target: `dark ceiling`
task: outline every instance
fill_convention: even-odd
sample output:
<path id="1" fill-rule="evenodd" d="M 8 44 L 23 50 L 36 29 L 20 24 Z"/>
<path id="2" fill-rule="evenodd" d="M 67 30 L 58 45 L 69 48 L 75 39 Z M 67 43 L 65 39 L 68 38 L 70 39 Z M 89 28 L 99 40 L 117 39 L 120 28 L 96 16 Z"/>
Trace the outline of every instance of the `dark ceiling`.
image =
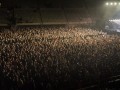
<path id="1" fill-rule="evenodd" d="M 86 7 L 86 6 L 90 7 L 94 7 L 102 5 L 105 1 L 112 1 L 110 0 L 0 0 L 1 4 L 2 2 L 2 7 L 36 7 L 34 8 L 39 7 L 46 7 L 50 8 L 59 7 Z M 111 0 L 114 1 L 116 0 Z"/>

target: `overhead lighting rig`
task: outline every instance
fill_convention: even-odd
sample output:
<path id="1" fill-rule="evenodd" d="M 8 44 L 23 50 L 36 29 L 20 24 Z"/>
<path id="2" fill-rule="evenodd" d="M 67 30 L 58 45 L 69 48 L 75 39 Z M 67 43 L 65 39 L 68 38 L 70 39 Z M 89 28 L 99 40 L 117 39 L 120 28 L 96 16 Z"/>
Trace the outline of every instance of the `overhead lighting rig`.
<path id="1" fill-rule="evenodd" d="M 120 2 L 106 2 L 105 5 L 108 6 L 118 6 L 119 5 L 120 7 Z"/>

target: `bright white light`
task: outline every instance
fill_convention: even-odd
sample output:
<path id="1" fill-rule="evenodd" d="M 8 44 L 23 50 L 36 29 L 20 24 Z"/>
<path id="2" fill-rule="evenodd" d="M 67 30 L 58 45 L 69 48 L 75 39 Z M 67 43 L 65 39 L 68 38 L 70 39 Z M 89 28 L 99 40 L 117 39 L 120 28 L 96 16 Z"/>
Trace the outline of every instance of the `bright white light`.
<path id="1" fill-rule="evenodd" d="M 113 3 L 110 3 L 110 5 L 113 5 Z"/>
<path id="2" fill-rule="evenodd" d="M 115 5 L 113 6 L 120 5 L 120 2 L 106 2 L 105 5 L 107 6 L 111 5 L 111 6 Z"/>
<path id="3" fill-rule="evenodd" d="M 117 5 L 116 1 L 114 4 L 115 5 Z"/>
<path id="4" fill-rule="evenodd" d="M 106 5 L 108 6 L 109 4 L 107 1 Z"/>
<path id="5" fill-rule="evenodd" d="M 112 22 L 113 21 L 120 21 L 120 19 L 111 19 L 113 20 L 108 20 Z"/>

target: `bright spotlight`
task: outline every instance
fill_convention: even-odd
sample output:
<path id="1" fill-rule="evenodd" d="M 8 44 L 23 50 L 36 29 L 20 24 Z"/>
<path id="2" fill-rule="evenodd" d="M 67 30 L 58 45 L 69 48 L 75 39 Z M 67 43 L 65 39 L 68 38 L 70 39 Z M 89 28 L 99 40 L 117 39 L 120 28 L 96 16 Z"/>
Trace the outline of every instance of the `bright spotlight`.
<path id="1" fill-rule="evenodd" d="M 117 4 L 120 5 L 120 3 Z"/>
<path id="2" fill-rule="evenodd" d="M 114 4 L 115 5 L 117 5 L 116 1 Z"/>
<path id="3" fill-rule="evenodd" d="M 108 6 L 109 4 L 107 1 L 106 5 Z"/>
<path id="4" fill-rule="evenodd" d="M 111 5 L 113 5 L 112 1 L 110 4 Z"/>

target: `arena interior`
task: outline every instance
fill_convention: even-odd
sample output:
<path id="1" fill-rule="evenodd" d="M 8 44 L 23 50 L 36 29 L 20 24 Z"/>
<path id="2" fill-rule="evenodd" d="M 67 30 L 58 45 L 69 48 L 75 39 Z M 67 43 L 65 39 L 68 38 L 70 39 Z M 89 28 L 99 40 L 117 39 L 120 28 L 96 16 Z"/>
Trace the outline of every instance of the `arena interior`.
<path id="1" fill-rule="evenodd" d="M 118 0 L 82 0 L 0 0 L 0 90 L 120 90 L 120 1 Z"/>

